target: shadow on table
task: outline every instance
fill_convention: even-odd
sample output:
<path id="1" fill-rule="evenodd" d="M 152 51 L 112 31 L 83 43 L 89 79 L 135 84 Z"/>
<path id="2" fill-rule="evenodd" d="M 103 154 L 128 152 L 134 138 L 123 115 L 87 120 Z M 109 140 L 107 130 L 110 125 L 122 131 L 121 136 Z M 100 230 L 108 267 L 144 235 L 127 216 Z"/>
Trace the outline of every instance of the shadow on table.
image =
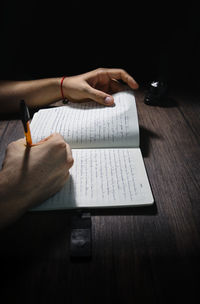
<path id="1" fill-rule="evenodd" d="M 69 236 L 70 226 L 70 214 L 60 211 L 61 212 L 54 211 L 50 212 L 46 211 L 44 212 L 40 211 L 38 212 L 28 212 L 15 223 L 5 229 L 0 231 L 0 241 L 1 245 L 0 256 L 3 256 L 9 258 L 9 256 L 14 257 L 29 258 L 33 257 L 37 259 L 37 257 L 42 257 L 45 259 L 47 258 L 46 254 L 48 251 L 48 258 L 55 255 L 56 248 L 60 247 L 62 243 L 62 247 L 67 245 L 63 243 L 63 238 L 66 238 L 66 243 Z"/>
<path id="2" fill-rule="evenodd" d="M 161 139 L 161 136 L 150 130 L 142 126 L 140 126 L 140 147 L 142 154 L 143 157 L 147 157 L 149 155 L 149 151 L 150 141 L 152 139 Z"/>
<path id="3" fill-rule="evenodd" d="M 157 214 L 157 209 L 155 201 L 153 205 L 138 207 L 125 207 L 117 208 L 119 207 L 109 208 L 87 208 L 75 210 L 39 211 L 29 212 L 22 217 L 17 222 L 1 231 L 0 232 L 0 241 L 1 245 L 0 256 L 21 256 L 21 254 L 35 257 L 40 256 L 46 257 L 45 255 L 47 251 L 50 258 L 51 253 L 48 249 L 53 247 L 55 251 L 57 247 L 66 246 L 70 233 L 71 220 L 74 215 L 81 215 L 84 213 L 89 213 L 93 216 L 118 216 L 149 215 L 149 216 Z M 63 245 L 63 236 L 66 240 L 66 244 Z M 51 252 L 55 257 L 55 252 Z M 40 252 L 38 252 L 38 248 L 40 248 Z M 64 252 L 67 248 L 63 248 Z"/>
<path id="4" fill-rule="evenodd" d="M 106 215 L 110 216 L 111 215 L 115 216 L 122 215 L 126 216 L 139 215 L 156 215 L 157 213 L 157 207 L 155 201 L 153 205 L 138 207 L 131 207 L 123 208 L 125 207 L 119 208 L 109 208 L 105 209 L 105 208 L 89 210 L 92 216 L 93 215 L 106 216 Z"/>

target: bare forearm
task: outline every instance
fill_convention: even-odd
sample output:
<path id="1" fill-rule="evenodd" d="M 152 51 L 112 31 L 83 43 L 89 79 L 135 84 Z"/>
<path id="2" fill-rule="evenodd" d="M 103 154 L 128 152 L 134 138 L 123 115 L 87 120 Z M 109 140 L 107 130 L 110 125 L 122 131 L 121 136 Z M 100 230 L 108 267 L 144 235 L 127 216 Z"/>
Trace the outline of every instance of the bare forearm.
<path id="1" fill-rule="evenodd" d="M 47 78 L 49 79 L 44 79 L 25 81 L 0 81 L 0 113 L 8 113 L 15 112 L 19 111 L 19 103 L 21 99 L 24 99 L 29 107 L 44 106 L 51 103 L 61 99 L 60 88 L 60 78 Z"/>

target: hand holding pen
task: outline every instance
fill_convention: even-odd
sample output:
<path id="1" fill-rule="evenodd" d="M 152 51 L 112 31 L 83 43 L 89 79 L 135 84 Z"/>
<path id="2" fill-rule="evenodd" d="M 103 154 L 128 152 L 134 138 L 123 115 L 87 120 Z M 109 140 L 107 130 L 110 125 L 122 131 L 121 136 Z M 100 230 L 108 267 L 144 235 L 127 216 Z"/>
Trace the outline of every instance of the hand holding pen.
<path id="1" fill-rule="evenodd" d="M 26 147 L 24 138 L 22 138 L 9 144 L 6 150 L 5 156 L 0 173 L 0 182 L 1 180 L 0 195 L 1 200 L 0 209 L 0 228 L 5 227 L 15 221 L 31 208 L 38 205 L 46 200 L 61 189 L 69 177 L 69 170 L 73 164 L 73 159 L 70 147 L 59 134 L 52 134 L 49 139 L 38 145 L 39 144 L 32 145 L 30 149 Z"/>
<path id="2" fill-rule="evenodd" d="M 26 143 L 28 147 L 31 147 L 32 143 L 32 141 L 30 129 L 30 122 L 29 124 L 30 119 L 30 115 L 29 110 L 24 100 L 21 100 L 20 105 L 21 119 L 23 124 L 24 130 L 26 141 Z"/>

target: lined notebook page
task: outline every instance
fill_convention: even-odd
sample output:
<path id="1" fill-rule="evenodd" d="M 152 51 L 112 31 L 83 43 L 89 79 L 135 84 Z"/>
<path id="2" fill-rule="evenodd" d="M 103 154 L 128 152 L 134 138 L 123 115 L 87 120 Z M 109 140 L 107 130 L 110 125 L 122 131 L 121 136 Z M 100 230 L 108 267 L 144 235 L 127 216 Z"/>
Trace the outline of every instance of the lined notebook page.
<path id="1" fill-rule="evenodd" d="M 138 206 L 151 204 L 153 203 L 153 199 L 149 183 L 147 177 L 140 149 L 81 149 L 83 150 L 73 149 L 74 164 L 70 171 L 70 177 L 61 191 L 49 199 L 40 206 L 33 210 L 45 210 L 60 209 L 92 207 L 103 207 L 126 206 Z"/>
<path id="2" fill-rule="evenodd" d="M 137 113 L 134 95 L 132 92 L 127 91 L 114 94 L 115 106 L 113 107 L 106 107 L 93 102 L 77 104 L 71 103 L 63 107 L 56 107 L 54 108 L 41 110 L 35 114 L 31 123 L 31 129 L 33 142 L 35 143 L 55 132 L 60 133 L 72 148 L 90 148 L 123 147 L 139 147 L 139 130 Z"/>

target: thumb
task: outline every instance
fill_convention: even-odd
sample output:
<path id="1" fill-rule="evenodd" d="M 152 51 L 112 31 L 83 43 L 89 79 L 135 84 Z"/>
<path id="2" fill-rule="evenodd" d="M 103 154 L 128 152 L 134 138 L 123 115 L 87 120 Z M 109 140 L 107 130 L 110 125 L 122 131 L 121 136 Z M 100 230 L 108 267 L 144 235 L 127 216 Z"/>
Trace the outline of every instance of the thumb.
<path id="1" fill-rule="evenodd" d="M 93 100 L 100 104 L 102 104 L 108 106 L 112 106 L 114 104 L 114 100 L 113 96 L 110 95 L 102 91 L 95 89 L 90 86 L 88 86 L 87 91 L 87 96 L 88 98 Z"/>

